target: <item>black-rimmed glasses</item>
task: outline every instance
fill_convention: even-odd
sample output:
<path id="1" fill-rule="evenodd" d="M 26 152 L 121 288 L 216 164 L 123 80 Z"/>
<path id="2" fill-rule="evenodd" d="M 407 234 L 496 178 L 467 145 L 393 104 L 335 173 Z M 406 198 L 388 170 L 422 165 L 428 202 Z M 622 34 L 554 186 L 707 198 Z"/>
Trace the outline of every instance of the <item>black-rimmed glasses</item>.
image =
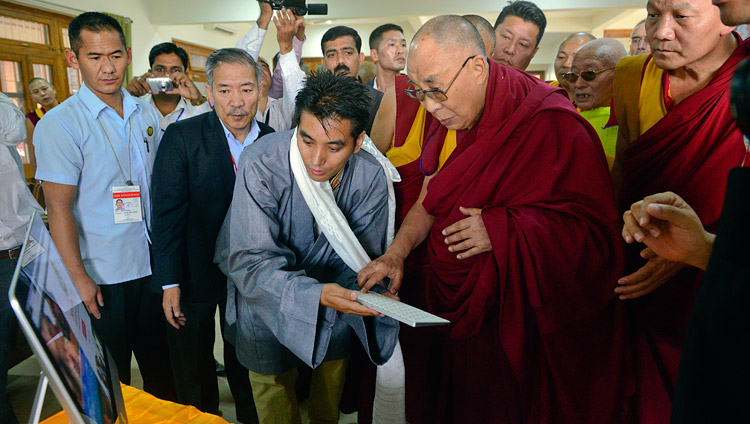
<path id="1" fill-rule="evenodd" d="M 448 98 L 447 93 L 468 62 L 476 56 L 476 54 L 466 59 L 445 90 L 439 88 L 425 89 L 427 90 L 419 89 L 404 89 L 404 91 L 408 96 L 421 102 L 424 102 L 426 96 L 437 102 L 445 102 Z M 413 88 L 413 83 L 410 82 L 409 86 Z"/>
<path id="2" fill-rule="evenodd" d="M 571 72 L 566 72 L 560 76 L 569 83 L 573 84 L 577 82 L 579 76 L 586 81 L 593 81 L 597 76 L 599 74 L 609 70 L 614 69 L 614 67 L 608 68 L 596 71 L 592 71 L 590 70 L 584 71 L 579 74 Z"/>

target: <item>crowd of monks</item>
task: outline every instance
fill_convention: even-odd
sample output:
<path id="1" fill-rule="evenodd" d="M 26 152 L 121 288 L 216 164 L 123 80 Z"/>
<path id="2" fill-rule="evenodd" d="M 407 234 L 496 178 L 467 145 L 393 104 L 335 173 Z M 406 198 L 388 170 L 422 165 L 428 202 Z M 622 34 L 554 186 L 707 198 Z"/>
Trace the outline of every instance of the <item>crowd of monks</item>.
<path id="1" fill-rule="evenodd" d="M 647 18 L 635 27 L 630 54 L 619 41 L 578 33 L 562 41 L 555 66 L 558 80 L 551 85 L 522 72 L 529 61 L 494 60 L 481 28 L 458 16 L 439 16 L 427 22 L 411 40 L 406 75 L 396 77 L 394 89 L 386 93 L 372 132 L 373 140 L 397 168 L 403 181 L 396 184 L 398 234 L 386 253 L 359 273 L 359 282 L 365 289 L 387 276 L 402 300 L 449 319 L 453 324 L 443 329 L 403 329 L 400 336 L 406 368 L 407 419 L 411 422 L 530 422 L 559 423 L 669 422 L 682 349 L 703 271 L 693 262 L 664 258 L 649 246 L 664 242 L 658 226 L 635 236 L 623 231 L 622 213 L 648 196 L 671 191 L 691 206 L 707 231 L 715 234 L 730 169 L 745 166 L 749 148 L 730 111 L 729 84 L 736 67 L 750 54 L 750 47 L 731 27 L 722 23 L 719 8 L 708 0 L 654 0 L 647 2 Z"/>

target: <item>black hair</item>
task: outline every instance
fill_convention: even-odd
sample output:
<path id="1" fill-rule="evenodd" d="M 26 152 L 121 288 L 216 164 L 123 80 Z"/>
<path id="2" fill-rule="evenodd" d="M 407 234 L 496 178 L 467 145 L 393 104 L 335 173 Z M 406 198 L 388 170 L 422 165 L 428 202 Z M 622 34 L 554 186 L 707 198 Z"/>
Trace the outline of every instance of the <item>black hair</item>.
<path id="1" fill-rule="evenodd" d="M 379 26 L 372 31 L 369 38 L 369 45 L 370 49 L 375 49 L 376 51 L 378 47 L 383 38 L 383 33 L 391 31 L 397 31 L 403 34 L 403 29 L 399 25 L 388 23 Z"/>
<path id="2" fill-rule="evenodd" d="M 339 120 L 349 120 L 351 124 L 351 135 L 355 140 L 364 132 L 369 120 L 369 98 L 364 84 L 359 83 L 357 79 L 341 74 L 334 74 L 327 70 L 313 71 L 307 79 L 305 87 L 297 94 L 294 118 L 294 125 L 298 127 L 302 112 L 308 112 L 314 116 L 325 126 L 325 121 L 329 119 Z"/>
<path id="3" fill-rule="evenodd" d="M 516 1 L 509 1 L 509 3 L 500 13 L 494 25 L 495 30 L 504 21 L 507 16 L 515 16 L 533 24 L 537 26 L 539 30 L 537 37 L 536 47 L 538 46 L 541 40 L 545 30 L 547 21 L 545 16 L 542 10 L 532 2 L 523 0 Z"/>
<path id="4" fill-rule="evenodd" d="M 86 12 L 79 15 L 72 20 L 68 27 L 68 33 L 71 50 L 77 55 L 83 43 L 80 34 L 82 30 L 98 33 L 105 31 L 113 31 L 118 33 L 123 46 L 127 47 L 125 36 L 121 26 L 113 17 L 99 12 Z"/>
<path id="5" fill-rule="evenodd" d="M 362 43 L 361 38 L 355 29 L 349 27 L 343 26 L 337 26 L 331 28 L 325 32 L 321 40 L 321 51 L 325 57 L 325 43 L 339 38 L 345 36 L 352 36 L 355 42 L 357 52 L 360 52 Z"/>
<path id="6" fill-rule="evenodd" d="M 254 71 L 257 86 L 259 87 L 261 81 L 262 71 L 261 67 L 246 50 L 235 48 L 222 48 L 214 51 L 210 54 L 204 66 L 204 69 L 208 86 L 213 88 L 213 77 L 215 69 L 223 63 L 237 63 L 250 68 Z"/>
<path id="7" fill-rule="evenodd" d="M 278 62 L 280 58 L 280 52 L 277 52 L 274 56 L 272 60 L 273 68 L 273 70 L 275 70 L 278 64 Z"/>
<path id="8" fill-rule="evenodd" d="M 173 43 L 169 42 L 166 42 L 155 45 L 150 51 L 149 56 L 149 61 L 150 67 L 153 67 L 154 62 L 156 57 L 162 54 L 176 54 L 181 60 L 183 64 L 184 70 L 188 70 L 189 66 L 189 62 L 187 52 L 182 48 Z"/>

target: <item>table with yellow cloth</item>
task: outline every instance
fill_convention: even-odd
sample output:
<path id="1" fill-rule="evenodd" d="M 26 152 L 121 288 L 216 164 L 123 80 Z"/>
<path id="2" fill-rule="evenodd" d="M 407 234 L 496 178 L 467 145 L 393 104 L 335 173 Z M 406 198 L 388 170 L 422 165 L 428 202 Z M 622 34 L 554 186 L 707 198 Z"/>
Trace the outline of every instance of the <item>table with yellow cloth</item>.
<path id="1" fill-rule="evenodd" d="M 204 413 L 192 406 L 183 405 L 159 399 L 143 391 L 127 385 L 121 384 L 127 416 L 130 423 L 147 424 L 180 424 L 184 423 L 199 424 L 227 424 L 227 422 L 218 416 L 212 414 Z M 61 412 L 43 421 L 42 424 L 66 424 L 70 422 L 65 412 Z"/>

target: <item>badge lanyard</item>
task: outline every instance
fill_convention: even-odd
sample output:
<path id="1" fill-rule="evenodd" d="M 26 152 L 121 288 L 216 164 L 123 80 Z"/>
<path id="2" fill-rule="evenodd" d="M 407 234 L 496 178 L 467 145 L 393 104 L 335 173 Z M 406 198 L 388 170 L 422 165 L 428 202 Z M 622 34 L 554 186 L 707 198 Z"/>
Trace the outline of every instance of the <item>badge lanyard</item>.
<path id="1" fill-rule="evenodd" d="M 234 166 L 235 174 L 236 174 L 238 169 L 232 153 L 230 148 L 230 155 L 232 162 L 233 168 Z"/>
<path id="2" fill-rule="evenodd" d="M 180 113 L 176 119 L 173 123 L 179 122 L 180 119 L 185 110 L 185 108 L 183 108 Z M 165 131 L 165 129 L 160 129 L 163 134 Z"/>
<path id="3" fill-rule="evenodd" d="M 106 131 L 103 126 L 99 117 L 97 117 L 97 121 L 98 121 L 100 125 L 115 157 L 119 169 L 124 181 L 127 186 L 133 186 L 132 177 L 131 161 L 132 157 L 130 149 L 131 138 L 132 132 L 132 125 L 130 125 L 130 116 L 127 122 L 129 124 L 128 143 L 128 169 L 129 171 L 127 180 L 119 160 L 109 137 Z"/>

